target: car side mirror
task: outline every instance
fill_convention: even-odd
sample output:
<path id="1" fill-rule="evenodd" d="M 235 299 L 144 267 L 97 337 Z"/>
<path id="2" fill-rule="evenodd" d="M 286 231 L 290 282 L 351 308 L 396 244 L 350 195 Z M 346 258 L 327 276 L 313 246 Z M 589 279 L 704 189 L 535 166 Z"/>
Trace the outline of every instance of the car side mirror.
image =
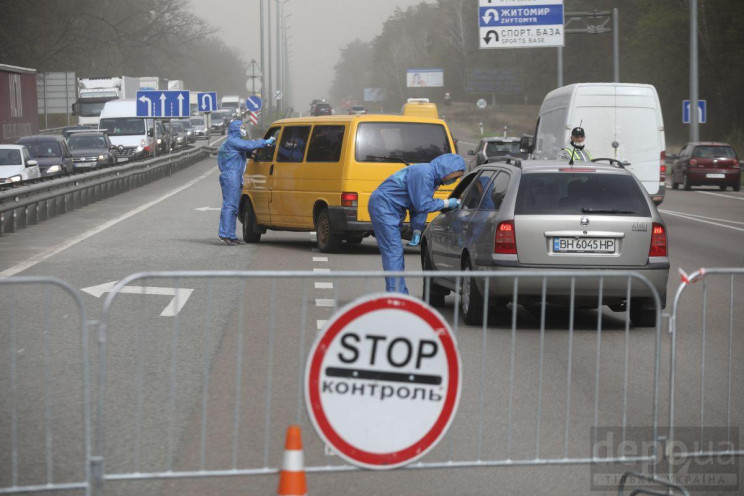
<path id="1" fill-rule="evenodd" d="M 472 150 L 468 150 L 467 154 L 472 156 L 475 155 L 475 151 L 471 149 Z"/>
<path id="2" fill-rule="evenodd" d="M 33 160 L 28 160 L 26 163 L 26 167 L 29 168 L 29 167 L 38 166 L 38 162 L 37 161 L 32 159 Z"/>
<path id="3" fill-rule="evenodd" d="M 153 129 L 149 129 L 147 132 L 147 136 L 149 137 L 153 137 Z"/>
<path id="4" fill-rule="evenodd" d="M 534 143 L 532 142 L 532 138 L 528 136 L 523 136 L 520 140 L 520 150 L 527 153 L 532 153 L 534 148 Z"/>

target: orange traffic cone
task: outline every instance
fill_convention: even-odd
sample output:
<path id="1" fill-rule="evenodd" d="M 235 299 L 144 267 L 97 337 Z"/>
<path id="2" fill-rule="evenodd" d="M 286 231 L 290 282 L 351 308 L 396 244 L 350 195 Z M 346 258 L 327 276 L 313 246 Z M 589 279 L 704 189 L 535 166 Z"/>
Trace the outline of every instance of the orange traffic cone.
<path id="1" fill-rule="evenodd" d="M 278 492 L 279 496 L 307 496 L 307 489 L 300 427 L 296 425 L 292 425 L 287 430 L 285 444 L 285 449 L 282 469 L 280 473 Z"/>

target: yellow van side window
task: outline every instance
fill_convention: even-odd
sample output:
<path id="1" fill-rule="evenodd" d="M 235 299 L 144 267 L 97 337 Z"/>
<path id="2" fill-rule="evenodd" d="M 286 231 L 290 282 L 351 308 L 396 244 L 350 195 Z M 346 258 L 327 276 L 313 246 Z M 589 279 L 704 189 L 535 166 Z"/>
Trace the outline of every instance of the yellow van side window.
<path id="1" fill-rule="evenodd" d="M 310 132 L 310 126 L 287 126 L 284 129 L 277 151 L 277 162 L 302 162 L 307 144 L 308 137 Z"/>
<path id="2" fill-rule="evenodd" d="M 313 130 L 307 155 L 306 162 L 339 162 L 340 160 L 345 126 L 341 125 L 316 125 Z"/>

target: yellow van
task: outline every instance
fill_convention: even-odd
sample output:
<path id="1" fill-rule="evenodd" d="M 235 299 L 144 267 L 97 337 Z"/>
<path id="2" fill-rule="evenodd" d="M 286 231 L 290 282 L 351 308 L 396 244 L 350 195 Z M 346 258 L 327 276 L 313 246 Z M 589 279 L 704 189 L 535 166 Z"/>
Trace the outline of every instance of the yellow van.
<path id="1" fill-rule="evenodd" d="M 439 116 L 436 104 L 428 101 L 428 99 L 409 99 L 409 101 L 403 105 L 401 113 L 406 116 L 417 116 L 437 119 Z"/>
<path id="2" fill-rule="evenodd" d="M 323 252 L 337 252 L 343 242 L 358 243 L 373 231 L 367 207 L 370 195 L 385 179 L 401 168 L 414 163 L 429 162 L 438 156 L 455 150 L 451 134 L 444 120 L 397 115 L 367 114 L 363 115 L 339 115 L 283 119 L 273 123 L 263 138 L 276 137 L 276 146 L 258 149 L 247 163 L 238 219 L 243 223 L 243 239 L 248 243 L 258 243 L 265 230 L 316 231 L 318 248 Z M 444 200 L 455 186 L 440 187 L 435 196 Z"/>

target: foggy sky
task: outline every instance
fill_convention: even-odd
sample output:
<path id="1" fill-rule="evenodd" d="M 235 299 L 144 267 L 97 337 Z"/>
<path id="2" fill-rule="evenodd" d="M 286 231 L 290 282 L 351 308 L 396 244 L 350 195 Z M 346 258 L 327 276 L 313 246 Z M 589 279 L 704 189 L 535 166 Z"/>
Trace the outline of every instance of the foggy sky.
<path id="1" fill-rule="evenodd" d="M 290 56 L 290 93 L 295 109 L 305 111 L 313 98 L 329 98 L 329 91 L 334 75 L 333 67 L 339 61 L 340 49 L 356 39 L 367 43 L 382 32 L 383 23 L 392 15 L 397 6 L 404 10 L 425 0 L 289 0 L 281 7 L 288 29 Z M 204 19 L 217 29 L 216 33 L 228 46 L 235 49 L 247 62 L 253 59 L 260 62 L 260 0 L 192 0 L 192 9 L 195 14 Z M 263 4 L 267 12 L 267 4 L 271 2 L 271 43 L 273 52 L 276 45 L 276 0 L 269 0 Z M 247 95 L 245 87 L 235 89 L 242 95 Z M 263 91 L 266 98 L 267 82 L 265 78 Z"/>

